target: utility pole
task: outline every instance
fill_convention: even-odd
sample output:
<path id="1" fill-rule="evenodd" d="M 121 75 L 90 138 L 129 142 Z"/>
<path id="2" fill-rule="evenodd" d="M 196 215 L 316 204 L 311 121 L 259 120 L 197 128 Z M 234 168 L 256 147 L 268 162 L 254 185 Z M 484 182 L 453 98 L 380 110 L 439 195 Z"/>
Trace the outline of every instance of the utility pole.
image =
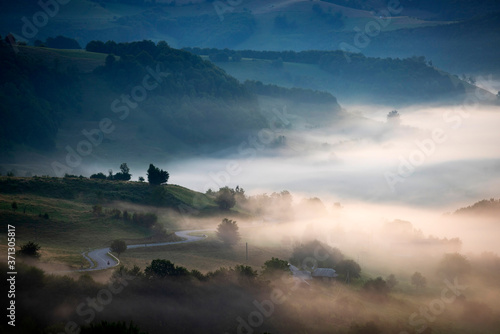
<path id="1" fill-rule="evenodd" d="M 246 259 L 248 262 L 248 242 L 246 242 Z"/>

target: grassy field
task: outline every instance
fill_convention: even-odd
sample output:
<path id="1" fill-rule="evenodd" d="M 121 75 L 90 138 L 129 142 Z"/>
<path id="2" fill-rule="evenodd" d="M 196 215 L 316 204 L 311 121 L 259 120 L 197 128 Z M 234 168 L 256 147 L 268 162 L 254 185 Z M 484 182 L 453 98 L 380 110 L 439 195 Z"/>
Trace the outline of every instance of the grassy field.
<path id="1" fill-rule="evenodd" d="M 23 46 L 19 46 L 20 53 L 21 52 L 28 55 L 36 55 L 36 57 L 42 60 L 42 62 L 49 66 L 54 66 L 55 62 L 62 68 L 67 68 L 68 66 L 76 64 L 79 71 L 86 73 L 93 71 L 98 66 L 104 65 L 106 56 L 108 55 L 100 53 L 88 52 L 84 50 L 69 50 L 53 49 L 41 47 Z"/>
<path id="2" fill-rule="evenodd" d="M 0 177 L 0 222 L 16 226 L 16 241 L 17 247 L 31 240 L 42 246 L 42 261 L 68 264 L 78 267 L 86 262 L 81 255 L 83 251 L 109 246 L 113 239 L 123 239 L 130 244 L 149 242 L 174 241 L 179 239 L 171 235 L 173 224 L 170 217 L 162 214 L 161 208 L 146 205 L 151 188 L 148 184 L 135 182 L 115 182 L 65 178 L 16 178 Z M 105 212 L 116 208 L 122 210 L 126 209 L 130 212 L 160 212 L 158 223 L 168 230 L 166 236 L 157 235 L 153 230 L 136 224 L 132 221 L 114 218 Z M 181 186 L 169 185 L 164 187 L 167 200 L 176 204 L 190 205 L 196 193 Z M 93 214 L 93 207 L 96 203 L 102 206 L 104 215 Z M 144 201 L 143 205 L 130 203 L 134 198 L 139 201 Z M 12 207 L 13 201 L 18 205 L 16 211 Z M 128 197 L 130 205 L 123 205 Z M 213 210 L 213 206 L 208 205 L 208 211 Z M 1 231 L 0 235 L 5 236 L 6 231 Z M 125 194 L 134 195 L 138 197 L 129 197 Z M 206 201 L 210 204 L 212 200 L 207 198 Z"/>
<path id="3" fill-rule="evenodd" d="M 246 260 L 246 255 L 245 232 L 242 233 L 243 239 L 240 243 L 232 247 L 227 247 L 217 239 L 214 232 L 205 232 L 207 239 L 197 242 L 147 248 L 142 248 L 130 250 L 121 255 L 121 260 L 124 265 L 129 266 L 137 265 L 143 269 L 154 259 L 167 259 L 178 265 L 184 266 L 189 269 L 197 269 L 204 273 L 215 270 L 221 267 L 233 267 L 240 264 L 245 264 L 259 270 L 265 262 L 273 257 L 277 257 L 283 259 L 288 259 L 291 253 L 291 249 L 277 245 L 271 245 L 267 246 L 259 245 L 255 245 L 249 241 L 248 252 L 248 260 Z"/>

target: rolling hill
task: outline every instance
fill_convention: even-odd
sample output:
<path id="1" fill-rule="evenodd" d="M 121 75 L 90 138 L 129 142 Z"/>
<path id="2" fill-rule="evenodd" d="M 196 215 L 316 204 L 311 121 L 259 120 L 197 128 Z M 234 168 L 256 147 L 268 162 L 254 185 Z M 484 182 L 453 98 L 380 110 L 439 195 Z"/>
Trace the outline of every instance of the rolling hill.
<path id="1" fill-rule="evenodd" d="M 149 39 L 156 41 L 164 40 L 174 47 L 207 47 L 262 50 L 293 50 L 298 51 L 316 49 L 324 50 L 353 49 L 368 55 L 384 57 L 401 57 L 424 56 L 439 67 L 457 74 L 483 73 L 487 71 L 497 74 L 499 70 L 497 63 L 498 51 L 494 46 L 500 35 L 495 14 L 500 10 L 498 2 L 487 0 L 477 2 L 445 0 L 439 1 L 401 1 L 388 4 L 384 1 L 317 1 L 295 0 L 256 1 L 231 4 L 219 1 L 167 2 L 74 0 L 59 8 L 56 14 L 41 27 L 26 28 L 33 15 L 42 9 L 37 5 L 26 0 L 7 5 L 0 15 L 0 32 L 4 36 L 12 32 L 17 39 L 32 45 L 38 40 L 63 35 L 76 39 L 82 47 L 92 40 L 113 40 L 120 42 Z M 479 45 L 492 45 L 486 52 L 477 52 Z"/>

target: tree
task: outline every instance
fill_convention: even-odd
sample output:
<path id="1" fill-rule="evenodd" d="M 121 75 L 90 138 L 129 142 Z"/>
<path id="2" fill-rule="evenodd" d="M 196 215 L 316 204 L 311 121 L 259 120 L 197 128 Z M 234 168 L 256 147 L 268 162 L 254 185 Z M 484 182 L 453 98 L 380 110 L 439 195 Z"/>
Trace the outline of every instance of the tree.
<path id="1" fill-rule="evenodd" d="M 232 246 L 238 243 L 241 238 L 239 232 L 238 233 L 239 228 L 236 221 L 231 220 L 226 218 L 225 217 L 218 226 L 217 231 L 217 237 L 222 241 L 228 246 Z"/>
<path id="2" fill-rule="evenodd" d="M 345 260 L 343 260 L 338 263 L 336 267 L 336 271 L 341 275 L 346 278 L 348 274 L 350 278 L 360 278 L 361 268 L 358 263 L 353 260 L 349 259 Z"/>
<path id="3" fill-rule="evenodd" d="M 234 190 L 226 186 L 227 187 L 220 188 L 217 194 L 215 199 L 215 203 L 218 205 L 221 210 L 225 210 L 225 211 L 229 210 L 233 207 L 235 206 L 236 202 L 236 197 L 235 199 L 236 194 Z"/>
<path id="4" fill-rule="evenodd" d="M 125 241 L 117 239 L 112 242 L 110 248 L 111 251 L 117 253 L 119 257 L 120 255 L 120 254 L 126 251 L 127 247 Z"/>
<path id="5" fill-rule="evenodd" d="M 411 277 L 411 284 L 415 285 L 416 288 L 425 288 L 425 287 L 427 283 L 426 278 L 419 272 L 415 272 Z"/>
<path id="6" fill-rule="evenodd" d="M 92 174 L 90 177 L 90 179 L 101 179 L 105 180 L 106 179 L 106 175 L 101 172 L 100 172 L 96 174 Z"/>
<path id="7" fill-rule="evenodd" d="M 167 171 L 161 170 L 153 165 L 151 163 L 147 172 L 148 181 L 150 185 L 160 185 L 167 182 L 169 177 L 169 173 Z"/>
<path id="8" fill-rule="evenodd" d="M 111 54 L 109 54 L 105 59 L 105 67 L 108 68 L 112 68 L 116 61 L 116 58 Z"/>
<path id="9" fill-rule="evenodd" d="M 391 110 L 387 115 L 387 122 L 388 124 L 399 125 L 401 121 L 399 112 L 396 110 Z"/>
<path id="10" fill-rule="evenodd" d="M 237 52 L 233 54 L 231 58 L 233 62 L 240 62 L 242 58 L 241 54 Z"/>
<path id="11" fill-rule="evenodd" d="M 344 259 L 343 253 L 337 248 L 333 248 L 317 240 L 313 240 L 304 244 L 297 245 L 294 247 L 290 262 L 300 268 L 310 270 L 316 267 L 325 268 L 332 268 L 336 267 L 338 263 Z"/>
<path id="12" fill-rule="evenodd" d="M 466 257 L 458 253 L 451 254 L 445 254 L 439 264 L 438 273 L 449 279 L 451 279 L 468 274 L 471 270 L 471 266 L 469 262 Z"/>
<path id="13" fill-rule="evenodd" d="M 18 209 L 18 205 L 16 201 L 13 201 L 11 205 L 11 206 L 14 212 L 15 211 Z"/>
<path id="14" fill-rule="evenodd" d="M 252 267 L 245 265 L 236 265 L 235 268 L 234 267 L 236 273 L 240 276 L 246 278 L 250 280 L 256 278 L 258 275 L 257 271 L 252 268 Z"/>
<path id="15" fill-rule="evenodd" d="M 19 252 L 20 255 L 25 256 L 37 258 L 41 256 L 40 255 L 39 251 L 41 248 L 39 245 L 30 241 L 29 242 L 21 246 L 21 248 Z"/>
<path id="16" fill-rule="evenodd" d="M 391 274 L 387 277 L 386 282 L 389 289 L 392 289 L 399 283 L 397 279 L 396 279 L 394 274 Z"/>
<path id="17" fill-rule="evenodd" d="M 144 182 L 145 181 L 144 177 L 141 176 L 138 178 L 139 182 Z"/>
<path id="18" fill-rule="evenodd" d="M 375 279 L 370 279 L 363 285 L 363 289 L 368 292 L 381 295 L 386 295 L 389 291 L 386 281 L 381 278 L 383 277 L 378 277 Z"/>
<path id="19" fill-rule="evenodd" d="M 281 259 L 272 257 L 272 259 L 265 262 L 263 266 L 262 265 L 263 272 L 262 270 L 262 275 L 269 276 L 279 273 L 288 272 L 289 270 L 289 266 L 288 261 L 282 260 Z"/>
<path id="20" fill-rule="evenodd" d="M 122 163 L 120 166 L 120 168 L 121 172 L 115 174 L 113 177 L 114 180 L 118 180 L 127 181 L 131 179 L 131 175 L 129 172 L 130 170 L 126 163 Z"/>
<path id="21" fill-rule="evenodd" d="M 178 277 L 189 276 L 189 272 L 186 268 L 174 265 L 171 261 L 162 259 L 154 259 L 144 272 L 147 278 L 155 278 Z"/>

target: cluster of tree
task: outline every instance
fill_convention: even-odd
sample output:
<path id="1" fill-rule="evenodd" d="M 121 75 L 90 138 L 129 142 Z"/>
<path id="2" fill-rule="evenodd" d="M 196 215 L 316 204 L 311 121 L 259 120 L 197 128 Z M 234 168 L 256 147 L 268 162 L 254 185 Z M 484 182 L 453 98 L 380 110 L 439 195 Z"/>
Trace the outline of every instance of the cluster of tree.
<path id="1" fill-rule="evenodd" d="M 130 170 L 126 163 L 122 163 L 120 166 L 120 172 L 113 174 L 112 170 L 109 169 L 108 176 L 101 172 L 91 175 L 89 179 L 98 179 L 120 181 L 129 181 L 131 178 Z M 167 183 L 169 176 L 168 172 L 158 168 L 152 164 L 150 164 L 147 173 L 148 181 L 150 185 L 159 185 Z M 144 177 L 139 177 L 139 181 L 142 182 L 144 181 Z"/>
<path id="2" fill-rule="evenodd" d="M 120 255 L 120 254 L 126 251 L 127 247 L 127 246 L 124 240 L 118 239 L 117 239 L 113 241 L 112 242 L 110 246 L 110 251 L 118 254 L 119 257 Z"/>
<path id="3" fill-rule="evenodd" d="M 346 55 L 341 52 L 330 52 L 324 54 L 319 61 L 319 67 L 330 73 L 340 82 L 352 88 L 363 89 L 361 95 L 384 96 L 388 98 L 399 98 L 403 96 L 410 96 L 426 100 L 446 97 L 451 98 L 465 93 L 464 84 L 455 84 L 450 76 L 429 65 L 424 57 L 414 57 L 403 59 L 365 57 L 364 55 L 357 53 L 349 54 L 350 61 L 346 63 Z"/>
<path id="4" fill-rule="evenodd" d="M 488 200 L 484 199 L 473 204 L 473 205 L 465 207 L 459 209 L 454 212 L 455 215 L 491 215 L 500 213 L 500 199 L 496 200 L 492 198 Z"/>
<path id="5" fill-rule="evenodd" d="M 386 222 L 383 227 L 383 232 L 387 239 L 398 243 L 406 247 L 418 247 L 420 252 L 427 252 L 427 251 L 444 253 L 449 252 L 459 252 L 462 246 L 462 242 L 460 238 L 440 238 L 432 236 L 425 236 L 421 230 L 414 229 L 412 224 L 407 221 L 397 219 L 390 222 Z"/>
<path id="6" fill-rule="evenodd" d="M 240 83 L 235 79 L 226 74 L 209 62 L 204 61 L 199 57 L 184 51 L 171 48 L 166 42 L 161 41 L 156 44 L 148 39 L 144 41 L 125 43 L 94 41 L 89 42 L 86 47 L 87 51 L 119 56 L 118 60 L 112 56 L 106 58 L 106 65 L 96 69 L 96 73 L 103 73 L 115 84 L 123 84 L 123 82 L 136 82 L 141 80 L 145 72 L 145 66 L 153 67 L 160 66 L 162 71 L 171 75 L 162 78 L 161 89 L 153 91 L 161 91 L 163 96 L 187 95 L 191 97 L 204 96 L 231 98 L 249 97 Z"/>
<path id="7" fill-rule="evenodd" d="M 107 176 L 101 172 L 94 174 L 90 175 L 90 179 L 103 179 L 119 181 L 129 181 L 131 178 L 130 170 L 126 163 L 122 163 L 120 166 L 121 171 L 115 174 L 112 173 L 114 172 L 110 169 L 108 172 L 108 176 Z"/>
<path id="8" fill-rule="evenodd" d="M 331 94 L 327 92 L 300 88 L 295 87 L 291 88 L 286 88 L 271 84 L 263 84 L 261 81 L 247 80 L 244 83 L 245 88 L 255 94 L 287 99 L 291 101 L 309 103 L 326 103 L 337 104 L 337 99 Z"/>
<path id="9" fill-rule="evenodd" d="M 132 213 L 126 210 L 123 211 L 123 212 L 118 209 L 103 210 L 102 205 L 95 205 L 91 208 L 94 215 L 100 217 L 107 216 L 116 219 L 122 219 L 125 221 L 131 221 L 136 224 L 142 226 L 149 228 L 153 227 L 156 223 L 158 219 L 157 215 L 154 213 L 150 213 L 136 212 Z"/>
<path id="10" fill-rule="evenodd" d="M 286 219 L 290 219 L 293 212 L 292 207 L 293 198 L 290 191 L 284 190 L 280 192 L 274 192 L 270 194 L 265 193 L 263 194 L 259 194 L 243 198 L 237 202 L 244 208 L 255 215 L 273 218 L 277 220 Z"/>
<path id="11" fill-rule="evenodd" d="M 140 82 L 152 69 L 159 73 L 158 87 L 148 93 L 148 105 L 144 107 L 146 112 L 152 115 L 165 131 L 189 144 L 216 144 L 240 138 L 245 130 L 257 129 L 265 125 L 265 120 L 261 114 L 256 112 L 259 108 L 255 95 L 248 91 L 242 84 L 209 61 L 204 60 L 200 57 L 188 52 L 171 48 L 163 40 L 156 44 L 150 41 L 126 43 L 92 41 L 87 44 L 86 50 L 108 54 L 105 65 L 95 69 L 94 73 L 110 85 L 114 90 L 123 91 L 132 88 L 135 83 Z M 215 131 L 215 128 L 225 128 L 229 131 Z"/>
<path id="12" fill-rule="evenodd" d="M 80 109 L 80 99 L 81 93 L 79 85 L 79 77 L 73 66 L 62 70 L 55 64 L 49 66 L 32 55 L 24 52 L 22 47 L 18 45 L 19 53 L 15 52 L 9 41 L 5 41 L 0 37 L 0 92 L 0 147 L 0 151 L 5 152 L 11 150 L 14 144 L 24 144 L 38 149 L 49 150 L 54 148 L 56 136 L 60 125 L 65 116 L 76 114 Z"/>
<path id="13" fill-rule="evenodd" d="M 227 211 L 234 207 L 237 202 L 242 203 L 246 200 L 246 197 L 244 189 L 237 186 L 234 189 L 227 186 L 220 188 L 216 192 L 211 189 L 206 190 L 206 195 L 214 199 L 215 203 L 218 205 L 221 210 Z"/>
<path id="14" fill-rule="evenodd" d="M 148 182 L 152 185 L 160 185 L 168 182 L 169 174 L 168 172 L 163 170 L 156 167 L 152 164 L 150 164 L 147 173 Z"/>
<path id="15" fill-rule="evenodd" d="M 34 46 L 39 47 L 45 47 L 57 49 L 81 49 L 81 47 L 78 42 L 74 39 L 59 35 L 55 37 L 49 37 L 43 42 L 40 40 L 35 40 L 34 45 Z"/>
<path id="16" fill-rule="evenodd" d="M 236 53 L 244 58 L 246 58 L 269 60 L 276 60 L 280 58 L 285 62 L 289 62 L 311 64 L 318 64 L 322 56 L 331 53 L 335 53 L 344 54 L 340 51 L 323 51 L 319 50 L 303 51 L 298 52 L 289 50 L 287 51 L 268 51 L 246 50 L 233 50 L 225 48 L 225 49 L 192 47 L 187 47 L 182 49 L 198 55 L 202 55 L 209 56 L 220 53 L 224 53 L 229 57 L 233 57 Z"/>
<path id="17" fill-rule="evenodd" d="M 57 275 L 47 275 L 39 269 L 19 263 L 16 267 L 18 274 L 16 282 L 16 326 L 19 331 L 29 333 L 34 328 L 47 332 L 63 332 L 69 316 L 56 311 L 64 306 L 76 313 L 68 315 L 77 322 L 72 328 L 82 325 L 82 333 L 129 333 L 139 334 L 139 327 L 146 328 L 152 333 L 178 332 L 215 333 L 237 331 L 250 333 L 256 326 L 247 325 L 257 323 L 254 319 L 264 319 L 257 331 L 272 333 L 290 333 L 298 331 L 331 334 L 331 326 L 325 325 L 334 319 L 352 319 L 338 324 L 338 329 L 346 333 L 394 333 L 415 330 L 415 326 L 408 324 L 408 316 L 419 306 L 412 293 L 406 296 L 402 293 L 393 299 L 389 293 L 399 283 L 394 275 L 366 280 L 361 289 L 337 283 L 343 287 L 338 296 L 324 288 L 315 289 L 315 282 L 307 288 L 301 288 L 294 282 L 289 270 L 287 261 L 275 257 L 265 262 L 260 273 L 248 265 L 221 268 L 205 273 L 176 264 L 167 259 L 155 259 L 148 264 L 145 269 L 120 267 L 113 273 L 111 281 L 104 283 L 95 282 L 89 275 L 81 275 L 78 279 Z M 473 326 L 476 331 L 487 333 L 496 332 L 498 325 L 498 311 L 492 307 L 494 300 L 474 301 L 468 293 L 447 306 L 448 313 L 445 319 L 427 322 L 429 332 L 435 329 L 448 329 L 448 324 L 453 323 L 453 329 Z M 484 285 L 484 277 L 476 276 L 478 284 L 495 292 L 498 285 L 500 259 L 497 255 L 480 256 L 490 282 Z M 418 291 L 426 287 L 426 279 L 421 273 L 415 272 L 407 278 Z M 380 319 L 387 313 L 387 307 L 401 310 L 401 315 L 388 322 Z M 112 320 L 123 319 L 124 314 L 137 325 L 130 325 L 102 322 Z M 326 257 L 321 248 L 312 255 L 318 257 Z M 86 316 L 76 316 L 77 309 Z M 8 272 L 5 262 L 1 269 Z M 7 325 L 2 323 L 0 329 L 6 329 Z M 383 302 L 384 307 L 378 308 L 379 302 Z M 442 289 L 442 283 L 438 283 L 437 288 Z M 464 284 L 464 280 L 458 279 L 459 284 Z M 96 325 L 88 326 L 89 321 Z"/>
<path id="18" fill-rule="evenodd" d="M 311 64 L 315 64 L 335 78 L 327 89 L 344 94 L 375 98 L 381 100 L 401 100 L 424 99 L 428 100 L 446 98 L 452 98 L 463 94 L 465 90 L 463 84 L 456 85 L 448 74 L 442 72 L 427 63 L 425 57 L 414 57 L 402 59 L 366 57 L 360 53 L 355 53 L 340 51 L 322 51 L 318 50 L 297 52 L 293 51 L 276 51 L 230 50 L 226 49 L 222 51 L 217 49 L 185 48 L 191 52 L 201 55 L 211 55 L 223 52 L 229 57 L 236 53 L 246 58 L 262 59 L 274 61 L 281 60 L 285 62 L 291 62 Z M 331 100 L 335 98 L 327 93 L 293 92 L 290 97 L 301 95 L 299 99 L 316 101 Z M 248 87 L 254 91 L 262 90 L 262 84 L 258 85 L 254 82 Z M 264 91 L 271 92 L 278 95 L 283 93 L 275 91 L 283 89 L 267 87 Z"/>
<path id="19" fill-rule="evenodd" d="M 360 278 L 361 268 L 354 260 L 346 259 L 343 253 L 337 248 L 333 248 L 317 240 L 314 240 L 303 244 L 299 244 L 294 246 L 290 262 L 299 268 L 311 271 L 316 268 L 331 268 L 336 270 L 341 279 L 354 278 Z"/>

